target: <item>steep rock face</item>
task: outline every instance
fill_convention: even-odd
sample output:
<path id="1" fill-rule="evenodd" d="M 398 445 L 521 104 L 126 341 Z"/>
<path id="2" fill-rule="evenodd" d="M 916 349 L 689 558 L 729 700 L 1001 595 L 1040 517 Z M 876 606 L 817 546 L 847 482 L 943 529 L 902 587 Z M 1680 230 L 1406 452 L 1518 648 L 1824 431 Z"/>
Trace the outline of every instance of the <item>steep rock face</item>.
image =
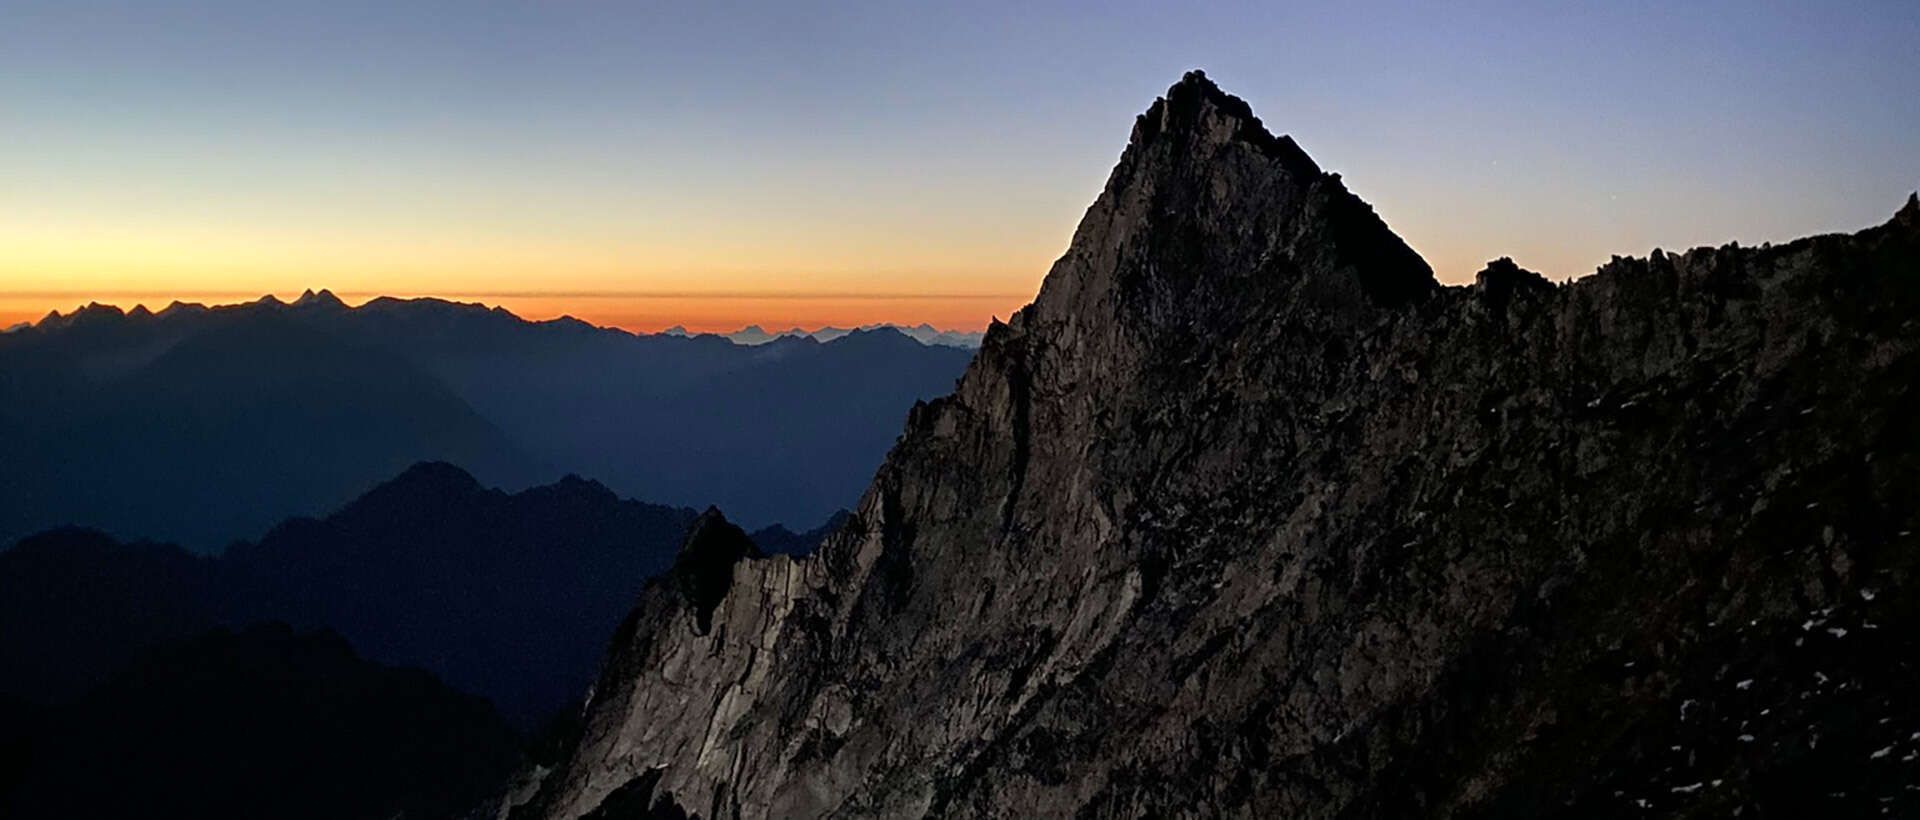
<path id="1" fill-rule="evenodd" d="M 516 818 L 650 811 L 704 816 L 1371 816 L 1564 813 L 1609 815 L 1642 806 L 1720 816 L 1736 806 L 1913 810 L 1914 705 L 1914 511 L 1919 507 L 1920 201 L 1880 228 L 1759 249 L 1729 247 L 1614 261 L 1592 277 L 1560 287 L 1501 259 L 1468 287 L 1438 288 L 1424 264 L 1332 176 L 1196 72 L 1141 116 L 1125 154 L 1033 304 L 992 330 L 954 395 L 919 407 L 852 519 L 810 557 L 742 560 L 710 615 L 668 584 L 653 584 L 616 640 L 572 751 L 509 811 Z"/>

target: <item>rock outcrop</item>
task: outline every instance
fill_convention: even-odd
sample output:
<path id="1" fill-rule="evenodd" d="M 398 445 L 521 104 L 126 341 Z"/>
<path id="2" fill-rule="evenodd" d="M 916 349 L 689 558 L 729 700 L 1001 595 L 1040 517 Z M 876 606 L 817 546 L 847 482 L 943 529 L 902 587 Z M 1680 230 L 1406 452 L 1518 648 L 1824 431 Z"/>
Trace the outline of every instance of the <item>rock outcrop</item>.
<path id="1" fill-rule="evenodd" d="M 1559 286 L 1501 259 L 1466 287 L 1438 287 L 1427 266 L 1339 181 L 1196 71 L 1140 116 L 1124 155 L 1033 304 L 991 330 L 954 395 L 919 406 L 853 517 L 812 556 L 739 559 L 726 584 L 654 582 L 617 638 L 569 754 L 506 810 L 517 819 L 660 813 L 708 817 L 1613 815 L 1642 808 L 1717 816 L 1751 804 L 1778 814 L 1914 812 L 1919 730 L 1915 519 L 1920 492 L 1920 203 L 1910 201 L 1890 223 L 1854 235 L 1616 259 L 1593 276 Z"/>

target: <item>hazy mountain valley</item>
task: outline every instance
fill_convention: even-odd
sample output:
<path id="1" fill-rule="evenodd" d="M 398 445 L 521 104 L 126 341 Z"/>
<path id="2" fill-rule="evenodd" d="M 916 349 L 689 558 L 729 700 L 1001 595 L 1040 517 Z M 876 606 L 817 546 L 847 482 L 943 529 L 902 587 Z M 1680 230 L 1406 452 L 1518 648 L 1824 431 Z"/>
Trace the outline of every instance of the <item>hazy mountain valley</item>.
<path id="1" fill-rule="evenodd" d="M 379 299 L 352 309 L 324 291 L 286 305 L 274 300 L 217 308 L 178 304 L 156 313 L 95 306 L 0 336 L 0 424 L 15 433 L 0 440 L 0 539 L 10 540 L 53 526 L 78 525 L 215 552 L 236 540 L 258 538 L 281 519 L 335 509 L 419 461 L 446 461 L 471 471 L 487 485 L 519 489 L 576 474 L 604 482 L 622 495 L 681 506 L 722 505 L 753 524 L 811 528 L 854 501 L 893 441 L 907 406 L 948 391 L 972 353 L 958 347 L 923 344 L 889 328 L 854 332 L 823 342 L 797 337 L 749 347 L 715 336 L 636 335 L 567 319 L 530 323 L 501 310 L 434 300 Z"/>

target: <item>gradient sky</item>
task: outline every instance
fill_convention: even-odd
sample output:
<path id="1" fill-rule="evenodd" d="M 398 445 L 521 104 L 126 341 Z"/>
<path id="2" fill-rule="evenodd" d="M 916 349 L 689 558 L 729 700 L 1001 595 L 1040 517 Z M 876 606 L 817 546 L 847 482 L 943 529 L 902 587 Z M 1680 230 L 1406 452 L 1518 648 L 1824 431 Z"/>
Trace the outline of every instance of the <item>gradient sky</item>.
<path id="1" fill-rule="evenodd" d="M 0 325 L 85 302 L 228 301 L 326 286 L 346 296 L 437 295 L 499 303 L 537 317 L 564 313 L 640 329 L 903 321 L 971 329 L 1026 302 L 1102 184 L 1137 114 L 1187 69 L 1201 67 L 1368 200 L 1450 282 L 1468 281 L 1487 259 L 1505 255 L 1556 278 L 1585 274 L 1612 255 L 1859 228 L 1885 219 L 1920 182 L 1920 2 L 1339 4 L 1009 3 L 843 5 L 577 2 L 473 3 L 0 3 Z"/>

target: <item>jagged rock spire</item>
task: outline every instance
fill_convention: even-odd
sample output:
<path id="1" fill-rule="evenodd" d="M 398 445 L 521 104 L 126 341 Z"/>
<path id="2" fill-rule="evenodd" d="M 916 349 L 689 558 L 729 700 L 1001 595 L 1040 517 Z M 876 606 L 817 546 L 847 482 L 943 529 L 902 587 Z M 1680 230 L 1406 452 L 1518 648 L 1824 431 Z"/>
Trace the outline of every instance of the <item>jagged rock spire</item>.
<path id="1" fill-rule="evenodd" d="M 717 507 L 710 507 L 695 520 L 670 573 L 675 586 L 694 612 L 699 633 L 704 634 L 711 630 L 711 615 L 730 587 L 734 564 L 744 559 L 762 557 L 762 553 L 742 529 L 728 521 Z"/>
<path id="2" fill-rule="evenodd" d="M 1221 90 L 1200 71 L 1190 72 L 1137 118 L 1129 143 L 1100 196 L 1085 216 L 1066 255 L 1053 267 L 1027 321 L 1063 322 L 1089 329 L 1108 323 L 1119 333 L 1152 332 L 1152 328 L 1223 327 L 1290 311 L 1301 305 L 1356 317 L 1420 300 L 1438 288 L 1429 266 L 1386 226 L 1368 205 L 1347 191 L 1337 175 L 1324 172 L 1290 137 L 1272 135 L 1246 102 Z"/>
<path id="3" fill-rule="evenodd" d="M 1829 732 L 1816 757 L 1765 755 L 1682 776 L 1667 748 L 1715 749 L 1751 724 L 1762 738 L 1803 738 L 1809 727 L 1881 726 L 1851 714 L 1810 715 L 1799 680 L 1867 681 L 1878 705 L 1914 688 L 1910 646 L 1868 642 L 1914 634 L 1911 549 L 1916 475 L 1908 385 L 1916 383 L 1913 270 L 1920 234 L 1879 229 L 1776 247 L 1692 251 L 1659 277 L 1627 262 L 1563 287 L 1497 260 L 1473 288 L 1439 289 L 1426 265 L 1342 184 L 1196 71 L 1153 104 L 1034 304 L 995 326 L 954 395 L 920 405 L 851 520 L 808 558 L 737 562 L 743 548 L 711 513 L 670 582 L 645 595 L 616 642 L 577 743 L 514 817 L 578 818 L 666 800 L 714 816 L 1162 816 L 1194 810 L 1249 816 L 1609 815 L 1632 803 L 1707 814 L 1756 796 L 1794 815 L 1801 782 L 1875 801 L 1886 739 Z M 1722 669 L 1774 669 L 1801 663 L 1745 692 Z M 1805 612 L 1850 619 L 1847 629 L 1808 633 Z"/>

